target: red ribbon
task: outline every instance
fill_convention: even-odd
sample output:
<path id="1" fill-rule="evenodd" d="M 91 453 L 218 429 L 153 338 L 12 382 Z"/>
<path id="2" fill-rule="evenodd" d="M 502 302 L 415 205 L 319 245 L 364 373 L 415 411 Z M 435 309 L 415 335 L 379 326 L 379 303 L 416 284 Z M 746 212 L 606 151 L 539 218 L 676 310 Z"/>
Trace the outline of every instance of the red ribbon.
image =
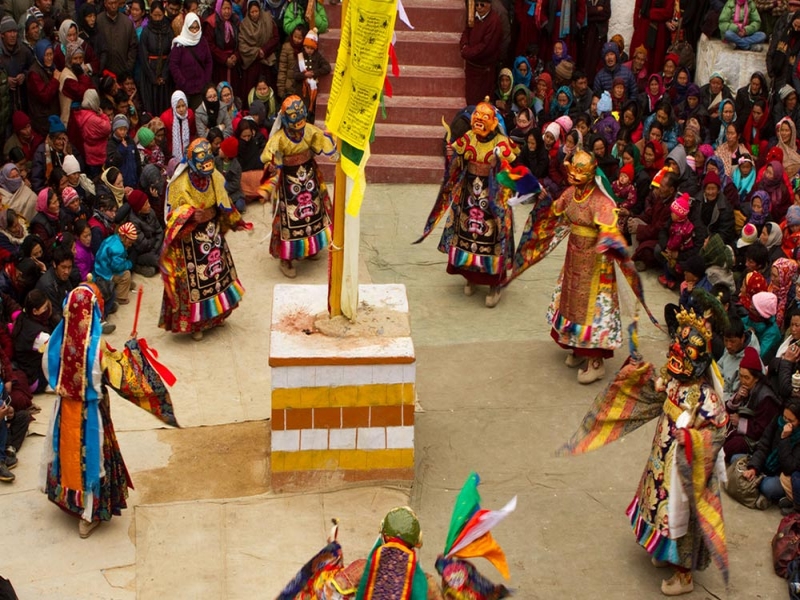
<path id="1" fill-rule="evenodd" d="M 176 381 L 176 376 L 164 365 L 157 360 L 158 356 L 158 352 L 154 349 L 150 347 L 144 338 L 139 338 L 138 341 L 142 353 L 148 362 L 161 377 L 166 385 L 172 387 Z"/>
<path id="2" fill-rule="evenodd" d="M 392 75 L 395 77 L 399 77 L 400 75 L 399 63 L 397 57 L 395 49 L 394 44 L 390 44 L 388 51 L 392 69 Z"/>

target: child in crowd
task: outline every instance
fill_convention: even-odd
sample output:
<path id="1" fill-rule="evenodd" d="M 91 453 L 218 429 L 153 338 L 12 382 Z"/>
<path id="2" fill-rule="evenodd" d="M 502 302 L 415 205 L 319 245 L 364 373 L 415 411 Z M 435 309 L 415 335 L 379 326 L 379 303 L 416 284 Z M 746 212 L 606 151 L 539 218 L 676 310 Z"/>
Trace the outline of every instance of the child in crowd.
<path id="1" fill-rule="evenodd" d="M 132 262 L 128 257 L 127 251 L 134 243 L 139 235 L 134 224 L 127 222 L 120 226 L 118 232 L 111 235 L 102 242 L 95 256 L 94 273 L 95 278 L 113 284 L 114 292 L 114 298 L 118 304 L 126 304 L 130 302 L 129 295 L 130 291 L 134 286 L 131 279 Z"/>
<path id="2" fill-rule="evenodd" d="M 619 201 L 619 225 L 620 229 L 623 233 L 627 233 L 627 222 L 632 210 L 634 209 L 637 203 L 637 195 L 635 186 L 633 184 L 634 169 L 633 164 L 629 164 L 621 166 L 617 180 L 612 183 L 612 189 Z"/>
<path id="3" fill-rule="evenodd" d="M 230 198 L 240 213 L 246 212 L 246 203 L 244 194 L 241 186 L 242 168 L 238 160 L 238 139 L 232 136 L 225 139 L 220 146 L 220 151 L 215 160 L 215 167 L 225 176 L 225 188 Z"/>
<path id="4" fill-rule="evenodd" d="M 782 248 L 787 258 L 798 260 L 800 253 L 797 249 L 800 249 L 800 206 L 794 205 L 789 207 L 786 217 L 781 226 L 783 236 L 782 241 Z"/>
<path id="5" fill-rule="evenodd" d="M 675 272 L 675 266 L 680 254 L 694 248 L 694 224 L 688 219 L 691 205 L 689 195 L 684 193 L 679 195 L 670 205 L 671 221 L 666 249 L 662 254 L 666 260 L 665 271 L 659 278 L 659 283 L 672 290 L 676 285 Z"/>

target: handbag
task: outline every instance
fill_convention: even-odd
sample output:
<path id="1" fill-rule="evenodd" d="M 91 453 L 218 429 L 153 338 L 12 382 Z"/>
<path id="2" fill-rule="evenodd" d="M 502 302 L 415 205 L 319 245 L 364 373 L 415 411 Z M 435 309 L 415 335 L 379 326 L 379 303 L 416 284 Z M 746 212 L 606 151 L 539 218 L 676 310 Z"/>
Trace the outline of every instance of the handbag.
<path id="1" fill-rule="evenodd" d="M 727 470 L 727 482 L 725 486 L 726 491 L 730 497 L 749 508 L 756 508 L 756 501 L 760 493 L 758 487 L 765 475 L 761 475 L 751 480 L 745 478 L 744 473 L 748 468 L 749 456 L 743 456 L 736 461 L 730 464 Z"/>
<path id="2" fill-rule="evenodd" d="M 789 564 L 794 560 L 800 557 L 799 548 L 800 550 L 800 513 L 793 513 L 784 517 L 779 524 L 778 529 L 772 541 L 773 560 L 775 573 L 783 578 L 787 578 Z"/>

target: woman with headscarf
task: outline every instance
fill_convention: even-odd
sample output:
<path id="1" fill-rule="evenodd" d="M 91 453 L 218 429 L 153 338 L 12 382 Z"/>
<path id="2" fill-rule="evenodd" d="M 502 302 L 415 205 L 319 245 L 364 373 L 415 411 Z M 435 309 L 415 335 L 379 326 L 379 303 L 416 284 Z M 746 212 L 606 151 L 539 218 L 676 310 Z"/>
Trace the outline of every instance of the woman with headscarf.
<path id="1" fill-rule="evenodd" d="M 644 146 L 644 149 L 642 153 L 642 164 L 644 169 L 647 173 L 651 180 L 663 168 L 665 155 L 662 144 L 651 141 L 647 141 Z"/>
<path id="2" fill-rule="evenodd" d="M 291 93 L 294 83 L 289 77 L 289 72 L 294 62 L 297 62 L 297 55 L 303 51 L 303 42 L 308 29 L 304 23 L 300 23 L 290 32 L 282 46 L 279 55 L 276 85 L 278 95 L 283 98 L 288 97 Z M 248 89 L 243 92 L 247 93 Z"/>
<path id="3" fill-rule="evenodd" d="M 145 4 L 145 0 L 130 0 L 127 2 L 128 8 L 128 18 L 133 25 L 137 36 L 137 41 L 140 37 L 143 29 L 148 24 L 149 20 L 147 14 L 147 8 Z"/>
<path id="4" fill-rule="evenodd" d="M 643 123 L 640 117 L 641 109 L 637 101 L 631 99 L 626 102 L 620 112 L 620 130 L 617 135 L 623 135 L 625 139 L 635 143 L 642 139 L 643 131 Z"/>
<path id="5" fill-rule="evenodd" d="M 686 98 L 689 87 L 692 83 L 690 71 L 685 67 L 679 67 L 676 73 L 674 82 L 669 91 L 670 97 L 675 105 L 682 103 Z"/>
<path id="6" fill-rule="evenodd" d="M 188 105 L 187 96 L 179 90 L 173 93 L 171 99 L 171 108 L 163 112 L 161 117 L 166 129 L 166 148 L 168 157 L 174 158 L 180 162 L 185 157 L 185 153 L 190 143 L 196 136 L 196 126 L 194 112 Z"/>
<path id="7" fill-rule="evenodd" d="M 648 77 L 646 91 L 640 95 L 640 103 L 643 110 L 643 115 L 648 116 L 654 113 L 658 104 L 664 96 L 666 92 L 662 80 L 661 75 L 657 73 L 653 73 Z"/>
<path id="8" fill-rule="evenodd" d="M 573 99 L 572 91 L 569 86 L 561 86 L 551 100 L 548 119 L 554 120 L 562 116 L 569 115 L 572 107 Z"/>
<path id="9" fill-rule="evenodd" d="M 739 127 L 739 123 L 730 123 L 726 126 L 725 137 L 725 141 L 717 146 L 715 153 L 722 161 L 725 173 L 730 177 L 737 159 L 743 154 L 747 153 L 747 148 L 741 143 Z"/>
<path id="10" fill-rule="evenodd" d="M 224 80 L 231 81 L 234 85 L 238 85 L 239 75 L 239 56 L 237 50 L 239 34 L 239 18 L 233 10 L 232 0 L 216 0 L 215 7 L 215 12 L 208 17 L 203 24 L 203 37 L 207 42 L 213 59 L 212 78 L 208 82 L 215 82 Z"/>
<path id="11" fill-rule="evenodd" d="M 100 174 L 106 159 L 106 148 L 108 139 L 111 134 L 111 123 L 108 116 L 101 110 L 99 96 L 96 90 L 90 89 L 85 92 L 79 109 L 73 114 L 75 123 L 82 133 L 80 139 L 83 146 L 83 153 L 85 157 L 87 175 L 92 178 Z"/>
<path id="12" fill-rule="evenodd" d="M 750 109 L 742 132 L 741 141 L 747 147 L 748 151 L 753 158 L 759 165 L 763 164 L 766 155 L 770 137 L 768 125 L 770 121 L 770 116 L 767 104 L 762 98 L 757 98 Z"/>
<path id="13" fill-rule="evenodd" d="M 279 30 L 274 21 L 270 12 L 262 10 L 260 2 L 256 0 L 248 0 L 247 5 L 247 12 L 240 26 L 239 53 L 241 57 L 242 77 L 238 90 L 234 84 L 235 95 L 244 98 L 251 88 L 255 87 L 260 77 L 266 75 L 271 88 L 275 87 L 277 78 L 276 53 L 280 46 Z M 287 67 L 297 63 L 297 55 L 303 51 L 302 45 L 305 34 L 304 31 L 298 49 L 292 56 L 292 60 Z"/>
<path id="14" fill-rule="evenodd" d="M 686 96 L 683 102 L 679 103 L 676 107 L 675 114 L 679 125 L 684 126 L 691 119 L 695 119 L 703 132 L 706 130 L 709 124 L 709 117 L 708 112 L 701 102 L 702 93 L 696 84 L 692 83 L 687 86 Z M 702 141 L 702 136 L 698 141 Z"/>
<path id="15" fill-rule="evenodd" d="M 0 206 L 13 210 L 16 215 L 26 224 L 34 217 L 36 210 L 37 197 L 26 183 L 22 177 L 19 169 L 15 163 L 9 162 L 0 169 Z"/>
<path id="16" fill-rule="evenodd" d="M 259 197 L 259 188 L 264 170 L 264 165 L 261 161 L 261 156 L 268 140 L 251 116 L 247 116 L 240 120 L 236 129 L 236 136 L 239 142 L 238 159 L 242 168 L 242 191 L 247 199 L 254 199 Z"/>
<path id="17" fill-rule="evenodd" d="M 549 73 L 541 73 L 536 81 L 536 86 L 532 94 L 532 108 L 539 123 L 544 123 L 550 120 L 548 116 L 550 104 L 554 94 L 552 78 Z M 514 95 L 512 91 L 512 100 Z"/>
<path id="18" fill-rule="evenodd" d="M 195 113 L 195 119 L 198 137 L 206 137 L 209 129 L 216 127 L 222 132 L 225 138 L 233 134 L 230 118 L 227 111 L 221 110 L 216 88 L 213 83 L 208 83 L 205 87 L 203 94 L 203 101 L 197 109 Z"/>
<path id="19" fill-rule="evenodd" d="M 777 297 L 777 305 L 776 322 L 783 331 L 790 296 L 795 297 L 794 287 L 798 272 L 798 265 L 796 261 L 789 259 L 784 256 L 781 256 L 772 262 L 771 275 L 768 291 L 772 292 Z M 774 223 L 769 223 L 773 225 L 780 231 L 780 228 Z M 780 248 L 780 242 L 777 247 Z"/>
<path id="20" fill-rule="evenodd" d="M 79 109 L 85 92 L 95 87 L 94 82 L 83 70 L 84 50 L 79 42 L 69 42 L 67 48 L 67 64 L 61 74 L 60 82 L 59 97 L 62 121 L 68 126 L 68 134 L 72 140 L 80 137 L 81 133 L 70 120 L 72 112 Z"/>
<path id="21" fill-rule="evenodd" d="M 97 74 L 99 77 L 99 57 L 103 52 L 106 46 L 102 36 L 98 34 L 97 25 L 97 5 L 86 1 L 78 10 L 76 20 L 79 30 L 78 34 L 81 40 L 91 47 L 93 53 L 97 61 Z"/>
<path id="22" fill-rule="evenodd" d="M 754 188 L 756 180 L 756 169 L 751 155 L 747 154 L 743 154 L 737 158 L 737 163 L 732 172 L 731 179 L 735 187 L 738 194 L 740 203 L 745 202 Z"/>
<path id="23" fill-rule="evenodd" d="M 514 60 L 513 71 L 513 84 L 516 88 L 517 85 L 523 85 L 530 89 L 531 87 L 532 75 L 529 62 L 525 56 L 519 56 Z"/>
<path id="24" fill-rule="evenodd" d="M 61 230 L 59 218 L 60 214 L 60 203 L 59 198 L 55 191 L 50 187 L 46 187 L 38 193 L 36 207 L 37 211 L 30 224 L 29 230 L 31 234 L 36 235 L 42 241 L 43 257 L 43 263 L 48 264 L 51 250 L 58 234 Z"/>
<path id="25" fill-rule="evenodd" d="M 734 103 L 732 99 L 726 98 L 720 102 L 718 113 L 718 117 L 711 119 L 710 132 L 712 142 L 712 146 L 716 149 L 720 145 L 725 143 L 727 126 L 731 123 L 735 122 L 737 118 Z"/>
<path id="26" fill-rule="evenodd" d="M 172 80 L 169 68 L 169 54 L 173 37 L 173 33 L 169 22 L 165 17 L 165 8 L 162 0 L 153 0 L 150 5 L 150 15 L 147 25 L 143 27 L 139 43 L 139 62 L 141 66 L 140 93 L 144 109 L 151 114 L 160 114 L 169 106 L 170 91 L 172 87 Z"/>
<path id="27" fill-rule="evenodd" d="M 61 24 L 58 30 L 58 43 L 55 44 L 54 51 L 54 63 L 57 69 L 63 70 L 66 65 L 67 46 L 70 42 L 79 43 L 84 51 L 84 70 L 87 75 L 91 76 L 100 72 L 100 66 L 99 57 L 89 43 L 80 38 L 78 26 L 76 22 L 67 18 Z"/>
<path id="28" fill-rule="evenodd" d="M 521 164 L 527 167 L 535 177 L 541 181 L 548 175 L 549 159 L 548 153 L 543 141 L 542 136 L 538 128 L 534 126 L 526 134 L 522 144 L 518 144 L 521 149 L 520 155 L 517 159 L 516 164 Z"/>
<path id="29" fill-rule="evenodd" d="M 96 191 L 97 195 L 106 194 L 112 196 L 116 202 L 117 208 L 121 207 L 127 200 L 127 192 L 129 191 L 124 185 L 122 174 L 118 168 L 113 166 L 104 170 L 96 187 Z"/>
<path id="30" fill-rule="evenodd" d="M 235 96 L 234 91 L 230 83 L 226 81 L 221 81 L 217 87 L 217 91 L 220 103 L 220 109 L 228 113 L 232 124 L 239 114 L 240 103 L 241 101 Z"/>
<path id="31" fill-rule="evenodd" d="M 28 101 L 32 126 L 39 134 L 46 135 L 49 129 L 48 119 L 50 115 L 59 113 L 59 80 L 62 72 L 56 70 L 53 63 L 53 46 L 48 40 L 44 39 L 38 41 L 34 49 L 35 60 L 29 71 L 27 81 L 29 93 Z"/>
<path id="32" fill-rule="evenodd" d="M 759 239 L 766 247 L 769 252 L 768 264 L 772 264 L 785 256 L 782 247 L 782 241 L 783 235 L 779 224 L 767 219 L 761 227 L 760 232 Z M 757 194 L 762 192 L 756 192 Z M 770 289 L 769 291 L 774 291 Z"/>
<path id="33" fill-rule="evenodd" d="M 757 187 L 757 189 L 766 191 L 770 197 L 770 214 L 773 221 L 781 223 L 784 218 L 789 207 L 792 203 L 792 197 L 784 181 L 784 169 L 781 163 L 777 161 L 771 161 L 766 167 L 762 178 Z"/>
<path id="34" fill-rule="evenodd" d="M 730 177 L 727 173 L 722 159 L 717 154 L 710 154 L 706 157 L 703 169 L 703 179 L 711 171 L 716 172 L 720 179 L 720 187 L 723 194 L 730 204 L 735 210 L 739 210 L 740 206 L 739 197 L 738 193 Z"/>
<path id="35" fill-rule="evenodd" d="M 202 35 L 200 19 L 196 14 L 189 12 L 185 18 L 181 34 L 172 40 L 172 47 L 169 57 L 169 68 L 176 88 L 184 93 L 189 107 L 197 107 L 202 100 L 202 91 L 205 84 L 212 80 L 212 55 L 208 44 Z"/>
<path id="36" fill-rule="evenodd" d="M 800 11 L 796 11 L 781 18 L 776 25 L 772 35 L 766 57 L 767 73 L 772 83 L 772 90 L 780 90 L 786 84 L 792 84 L 795 71 L 795 60 L 800 52 Z"/>
<path id="37" fill-rule="evenodd" d="M 797 151 L 797 135 L 795 123 L 790 118 L 782 118 L 776 125 L 777 148 L 780 148 L 783 152 L 783 159 L 782 164 L 790 180 L 800 169 L 800 155 Z"/>

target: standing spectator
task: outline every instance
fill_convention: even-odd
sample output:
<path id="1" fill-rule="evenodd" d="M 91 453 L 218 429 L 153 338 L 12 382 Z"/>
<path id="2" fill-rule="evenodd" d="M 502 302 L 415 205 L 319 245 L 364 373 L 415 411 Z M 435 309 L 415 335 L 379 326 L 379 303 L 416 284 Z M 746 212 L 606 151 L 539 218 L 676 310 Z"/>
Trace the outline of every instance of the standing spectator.
<path id="1" fill-rule="evenodd" d="M 297 55 L 302 52 L 303 47 L 303 43 L 307 30 L 303 24 L 299 24 L 291 33 L 283 44 L 280 52 L 278 69 L 277 84 L 277 90 L 278 94 L 281 98 L 285 98 L 294 93 L 296 93 L 294 80 L 290 78 L 289 74 L 293 64 L 296 60 Z M 257 78 L 252 82 L 255 85 Z M 249 90 L 248 87 L 245 92 Z"/>
<path id="2" fill-rule="evenodd" d="M 28 100 L 32 124 L 37 133 L 45 135 L 49 129 L 48 116 L 60 113 L 59 94 L 59 83 L 61 72 L 54 68 L 53 59 L 53 46 L 46 38 L 38 41 L 35 47 L 35 61 L 29 72 L 28 81 L 28 88 L 31 94 Z"/>
<path id="3" fill-rule="evenodd" d="M 769 88 L 763 73 L 756 71 L 751 76 L 749 84 L 738 89 L 735 98 L 735 110 L 738 118 L 743 121 L 747 119 L 756 101 L 760 99 L 765 102 L 769 102 Z"/>
<path id="4" fill-rule="evenodd" d="M 490 0 L 476 0 L 475 5 L 475 20 L 472 27 L 468 26 L 462 34 L 460 42 L 461 54 L 465 61 L 465 96 L 467 105 L 474 105 L 483 101 L 486 96 L 491 97 L 496 78 L 496 67 L 498 62 L 503 41 L 502 36 L 502 24 L 498 15 L 492 9 Z"/>
<path id="5" fill-rule="evenodd" d="M 101 69 L 107 69 L 116 75 L 125 72 L 133 72 L 136 65 L 138 42 L 134 26 L 132 21 L 118 12 L 119 0 L 104 0 L 105 11 L 97 17 L 97 32 L 103 43 L 103 47 L 101 51 Z"/>
<path id="6" fill-rule="evenodd" d="M 183 160 L 190 141 L 196 137 L 196 127 L 194 113 L 188 106 L 187 98 L 183 91 L 178 90 L 173 93 L 171 99 L 171 107 L 161 115 L 166 131 L 166 144 L 168 159 L 174 158 L 178 161 Z"/>
<path id="7" fill-rule="evenodd" d="M 614 42 L 608 42 L 603 46 L 602 51 L 604 66 L 596 75 L 594 81 L 593 89 L 596 95 L 601 95 L 603 91 L 611 92 L 613 87 L 614 80 L 619 77 L 623 81 L 628 98 L 636 98 L 638 94 L 638 90 L 635 78 L 630 70 L 619 63 L 619 46 Z"/>
<path id="8" fill-rule="evenodd" d="M 259 0 L 248 0 L 247 5 L 247 12 L 240 25 L 240 31 L 238 51 L 241 61 L 241 67 L 243 71 L 239 87 L 233 86 L 235 93 L 243 98 L 251 88 L 255 86 L 260 76 L 267 75 L 271 87 L 276 85 L 276 75 L 277 67 L 275 54 L 279 47 L 280 42 L 278 29 L 270 12 L 262 9 Z M 297 54 L 302 51 L 302 40 L 306 30 L 303 26 L 298 47 L 291 53 L 291 60 L 286 66 L 296 62 Z M 286 42 L 295 41 L 294 31 Z"/>
<path id="9" fill-rule="evenodd" d="M 754 0 L 727 0 L 719 17 L 719 27 L 722 39 L 736 48 L 742 50 L 750 50 L 756 52 L 761 52 L 763 43 L 767 40 L 766 34 L 761 31 L 761 20 Z"/>
<path id="10" fill-rule="evenodd" d="M 316 100 L 320 77 L 329 75 L 331 71 L 331 66 L 327 59 L 318 51 L 318 37 L 316 29 L 311 29 L 305 36 L 303 44 L 303 51 L 292 64 L 289 75 L 294 80 L 295 88 L 292 93 L 301 96 L 308 112 L 307 119 L 309 123 L 314 124 Z M 302 71 L 299 63 L 301 55 L 304 67 Z"/>
<path id="11" fill-rule="evenodd" d="M 117 114 L 112 123 L 112 136 L 108 139 L 106 154 L 106 167 L 114 166 L 118 168 L 122 174 L 125 187 L 137 187 L 142 165 L 138 148 L 129 133 L 129 123 L 127 117 L 123 114 Z"/>
<path id="12" fill-rule="evenodd" d="M 80 139 L 82 133 L 77 130 L 74 123 L 69 123 L 73 109 L 77 109 L 81 103 L 86 90 L 95 88 L 94 82 L 83 70 L 84 51 L 78 42 L 69 42 L 67 48 L 67 63 L 61 74 L 59 86 L 59 98 L 62 120 L 68 127 L 68 136 L 74 139 Z"/>
<path id="13" fill-rule="evenodd" d="M 583 43 L 579 45 L 578 58 L 578 64 L 582 65 L 588 78 L 592 80 L 600 65 L 600 57 L 601 51 L 608 39 L 608 28 L 611 15 L 611 0 L 588 0 L 586 4 L 586 14 L 587 24 L 582 33 Z"/>
<path id="14" fill-rule="evenodd" d="M 239 41 L 239 17 L 234 13 L 232 0 L 217 0 L 214 13 L 207 18 L 202 26 L 203 36 L 209 47 L 213 61 L 212 72 L 212 77 L 203 83 L 223 81 L 228 81 L 238 88 L 239 76 L 239 54 L 237 50 Z"/>
<path id="15" fill-rule="evenodd" d="M 241 165 L 238 160 L 238 139 L 232 136 L 225 139 L 220 146 L 220 154 L 215 160 L 215 168 L 222 173 L 225 178 L 225 189 L 238 211 L 243 214 L 246 210 L 246 202 L 244 194 L 241 187 L 242 169 Z"/>
<path id="16" fill-rule="evenodd" d="M 100 73 L 100 65 L 99 58 L 90 44 L 79 37 L 79 32 L 77 22 L 67 19 L 63 21 L 58 30 L 58 42 L 54 48 L 54 63 L 58 69 L 63 70 L 67 63 L 66 57 L 68 44 L 73 43 L 78 43 L 84 51 L 84 71 L 90 76 Z"/>
<path id="17" fill-rule="evenodd" d="M 109 119 L 100 109 L 100 100 L 96 90 L 90 89 L 85 92 L 81 105 L 81 109 L 75 112 L 74 120 L 82 132 L 82 139 L 84 148 L 87 174 L 92 178 L 100 174 L 106 159 L 107 142 L 111 132 L 111 123 Z"/>
<path id="18" fill-rule="evenodd" d="M 150 7 L 150 13 L 148 23 L 143 27 L 139 43 L 139 57 L 141 68 L 140 88 L 143 107 L 150 114 L 160 114 L 169 107 L 169 100 L 171 89 L 171 75 L 169 69 L 169 55 L 173 34 L 168 22 L 165 18 L 165 12 L 162 0 L 152 0 Z"/>
<path id="19" fill-rule="evenodd" d="M 195 13 L 187 13 L 181 34 L 172 40 L 172 49 L 170 55 L 170 72 L 177 89 L 185 93 L 188 99 L 188 106 L 193 109 L 197 107 L 202 100 L 202 92 L 204 85 L 212 80 L 212 56 L 207 42 L 202 36 L 200 20 Z"/>
<path id="20" fill-rule="evenodd" d="M 47 137 L 35 152 L 31 176 L 32 190 L 37 193 L 44 188 L 54 168 L 63 166 L 64 156 L 74 153 L 67 137 L 65 125 L 57 115 L 50 115 L 49 120 L 49 132 Z"/>
<path id="21" fill-rule="evenodd" d="M 783 86 L 787 84 L 791 85 L 795 76 L 796 58 L 800 52 L 800 11 L 786 14 L 777 22 L 774 29 L 766 58 L 767 68 L 767 73 L 772 83 L 773 89 L 782 91 Z"/>
<path id="22" fill-rule="evenodd" d="M 27 45 L 19 43 L 19 31 L 16 23 L 10 16 L 6 15 L 0 21 L 0 66 L 6 71 L 12 102 L 12 109 L 17 110 L 24 110 L 27 106 L 27 87 L 25 83 L 28 72 L 34 61 L 33 53 Z"/>
<path id="23" fill-rule="evenodd" d="M 633 19 L 634 31 L 630 47 L 636 48 L 643 44 L 648 54 L 646 65 L 648 72 L 652 73 L 659 72 L 663 65 L 672 33 L 678 30 L 679 22 L 675 12 L 676 0 L 636 0 Z"/>

